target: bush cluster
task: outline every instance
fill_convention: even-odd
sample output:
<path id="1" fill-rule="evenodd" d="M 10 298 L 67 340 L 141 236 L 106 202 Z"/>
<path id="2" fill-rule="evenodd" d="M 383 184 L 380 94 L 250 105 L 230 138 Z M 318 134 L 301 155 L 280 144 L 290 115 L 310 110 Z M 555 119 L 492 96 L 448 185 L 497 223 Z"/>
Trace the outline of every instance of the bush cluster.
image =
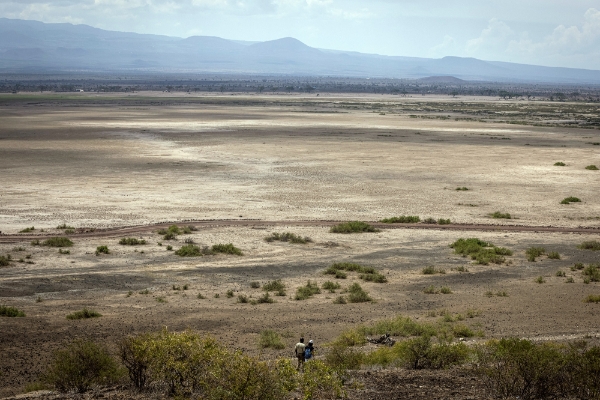
<path id="1" fill-rule="evenodd" d="M 271 348 L 280 350 L 285 348 L 285 345 L 282 340 L 280 335 L 276 332 L 272 330 L 267 329 L 260 332 L 259 341 L 259 346 L 262 348 Z"/>
<path id="2" fill-rule="evenodd" d="M 0 316 L 9 317 L 25 317 L 25 313 L 22 311 L 14 307 L 2 305 L 0 305 Z"/>
<path id="3" fill-rule="evenodd" d="M 588 266 L 583 269 L 582 274 L 587 279 L 592 282 L 600 282 L 600 264 L 589 264 Z"/>
<path id="4" fill-rule="evenodd" d="M 526 250 L 527 260 L 531 262 L 535 262 L 537 257 L 541 256 L 541 255 L 545 254 L 546 251 L 544 247 L 531 247 Z"/>
<path id="5" fill-rule="evenodd" d="M 20 233 L 27 233 L 31 232 L 35 230 L 35 228 L 33 225 L 32 227 L 28 227 L 23 229 L 18 232 Z"/>
<path id="6" fill-rule="evenodd" d="M 100 245 L 102 246 L 97 246 L 95 253 L 98 257 L 99 254 L 109 254 L 110 252 L 107 246 L 105 245 Z"/>
<path id="7" fill-rule="evenodd" d="M 0 267 L 9 266 L 11 261 L 12 261 L 12 258 L 10 254 L 5 255 L 7 256 L 0 256 Z"/>
<path id="8" fill-rule="evenodd" d="M 290 242 L 296 244 L 304 244 L 312 242 L 312 239 L 309 237 L 302 237 L 293 233 L 288 232 L 284 233 L 273 233 L 269 236 L 265 237 L 264 241 L 268 242 L 279 241 L 286 242 Z"/>
<path id="9" fill-rule="evenodd" d="M 372 267 L 366 267 L 359 264 L 351 263 L 334 263 L 324 271 L 324 274 L 329 275 L 334 275 L 335 278 L 340 279 L 347 279 L 345 272 L 356 272 L 359 274 L 359 278 L 366 281 L 378 283 L 387 283 L 387 278 Z"/>
<path id="10" fill-rule="evenodd" d="M 90 310 L 86 308 L 83 309 L 83 310 L 72 313 L 67 315 L 66 318 L 70 320 L 85 319 L 101 317 L 102 315 L 94 310 Z"/>
<path id="11" fill-rule="evenodd" d="M 286 285 L 280 280 L 275 280 L 273 281 L 267 282 L 267 283 L 263 285 L 262 289 L 268 293 L 269 292 L 275 292 L 279 296 L 284 296 L 286 295 L 285 288 L 286 290 Z"/>
<path id="12" fill-rule="evenodd" d="M 599 168 L 595 165 L 589 165 L 584 168 L 587 170 L 599 170 Z"/>
<path id="13" fill-rule="evenodd" d="M 593 240 L 595 241 L 588 241 L 584 242 L 577 246 L 579 249 L 590 250 L 599 251 L 600 249 L 600 241 L 597 241 Z"/>
<path id="14" fill-rule="evenodd" d="M 480 240 L 476 238 L 468 238 L 466 239 L 461 238 L 450 245 L 450 247 L 454 249 L 455 253 L 463 255 L 463 257 L 469 256 L 479 264 L 486 265 L 490 263 L 500 264 L 505 261 L 505 256 L 510 256 L 513 254 L 511 250 L 504 248 L 495 246 L 491 243 Z"/>
<path id="15" fill-rule="evenodd" d="M 576 197 L 566 197 L 568 198 L 564 198 L 560 203 L 561 204 L 569 204 L 575 202 L 580 202 L 582 201 L 578 198 Z"/>
<path id="16" fill-rule="evenodd" d="M 490 217 L 497 219 L 512 219 L 511 214 L 507 213 L 504 213 L 497 211 L 489 215 L 492 216 Z"/>
<path id="17" fill-rule="evenodd" d="M 350 222 L 342 223 L 331 227 L 330 232 L 335 233 L 339 233 L 348 234 L 352 233 L 375 232 L 379 232 L 380 230 L 364 222 L 358 221 L 352 221 Z"/>
<path id="18" fill-rule="evenodd" d="M 143 239 L 131 238 L 121 238 L 119 242 L 120 245 L 145 245 L 146 243 L 147 242 Z"/>
<path id="19" fill-rule="evenodd" d="M 192 244 L 187 244 L 183 246 L 175 252 L 176 255 L 184 257 L 195 257 L 207 255 L 213 255 L 219 253 L 231 254 L 240 256 L 244 253 L 239 249 L 230 243 L 228 244 L 216 244 L 211 247 L 205 246 L 202 248 L 196 245 Z"/>
<path id="20" fill-rule="evenodd" d="M 69 247 L 73 246 L 73 242 L 68 238 L 64 237 L 52 237 L 54 238 L 49 238 L 43 242 L 42 243 L 43 246 L 54 247 Z"/>
<path id="21" fill-rule="evenodd" d="M 395 217 L 387 218 L 380 220 L 380 222 L 385 223 L 416 223 L 420 222 L 420 217 L 418 216 L 399 216 Z"/>
<path id="22" fill-rule="evenodd" d="M 311 297 L 316 294 L 320 294 L 321 292 L 317 284 L 312 282 L 309 280 L 305 286 L 300 286 L 302 287 L 297 288 L 295 298 L 295 300 L 305 300 Z"/>

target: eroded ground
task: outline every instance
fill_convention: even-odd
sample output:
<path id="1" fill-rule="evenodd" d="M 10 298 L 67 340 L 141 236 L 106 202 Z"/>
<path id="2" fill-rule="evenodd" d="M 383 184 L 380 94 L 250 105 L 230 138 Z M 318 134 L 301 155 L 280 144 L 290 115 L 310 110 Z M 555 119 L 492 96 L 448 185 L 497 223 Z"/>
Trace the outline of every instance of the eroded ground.
<path id="1" fill-rule="evenodd" d="M 323 344 L 351 326 L 401 314 L 435 322 L 430 311 L 464 313 L 471 308 L 482 313 L 463 322 L 491 337 L 516 336 L 562 340 L 598 336 L 599 306 L 581 302 L 588 294 L 599 294 L 598 283 L 584 284 L 581 272 L 569 269 L 576 263 L 599 262 L 598 252 L 576 249 L 582 241 L 600 239 L 596 230 L 586 234 L 385 229 L 378 233 L 343 235 L 330 233 L 325 226 L 288 227 L 284 221 L 311 220 L 375 220 L 396 215 L 448 218 L 453 222 L 594 228 L 600 226 L 600 172 L 585 169 L 586 165 L 600 165 L 599 130 L 507 124 L 499 122 L 431 118 L 431 108 L 442 107 L 440 99 L 421 100 L 425 118 L 414 118 L 415 110 L 380 113 L 372 106 L 384 100 L 401 111 L 416 99 L 354 97 L 232 96 L 179 100 L 157 95 L 153 97 L 116 98 L 115 103 L 90 96 L 81 102 L 42 97 L 36 102 L 5 102 L 0 109 L 0 231 L 12 235 L 29 226 L 50 233 L 63 234 L 55 227 L 63 223 L 76 227 L 105 227 L 206 219 L 248 219 L 282 221 L 274 226 L 206 228 L 167 242 L 155 233 L 137 234 L 149 243 L 142 246 L 119 246 L 120 236 L 76 239 L 68 254 L 59 254 L 57 249 L 30 245 L 30 240 L 0 244 L 0 254 L 12 254 L 12 264 L 0 270 L 0 302 L 26 311 L 27 318 L 0 318 L 0 395 L 12 395 L 37 377 L 54 349 L 77 337 L 90 337 L 112 345 L 128 333 L 189 328 L 213 334 L 228 344 L 256 353 L 259 331 L 268 328 L 284 333 L 290 349 L 264 352 L 264 357 L 291 355 L 291 347 L 301 333 Z M 379 268 L 389 280 L 387 284 L 363 283 L 355 274 L 340 283 L 345 287 L 358 280 L 376 301 L 362 304 L 332 304 L 337 295 L 325 292 L 305 301 L 293 300 L 295 289 L 309 279 L 321 283 L 332 278 L 321 274 L 329 264 L 345 260 Z M 475 236 L 515 251 L 505 264 L 480 266 L 452 253 L 448 245 L 459 238 Z M 182 247 L 186 238 L 202 245 L 231 242 L 243 250 L 244 256 L 214 256 L 179 258 L 165 246 Z M 272 304 L 237 304 L 239 293 L 258 298 L 263 291 L 250 288 L 250 281 L 264 282 L 281 278 L 289 289 Z M 270 233 L 287 231 L 313 238 L 312 244 L 267 243 L 262 239 Z M 526 261 L 525 250 L 533 245 L 561 253 L 561 260 Z M 87 306 L 104 314 L 96 320 L 68 321 L 64 316 Z M 451 287 L 453 294 L 424 294 L 423 289 L 429 285 Z M 445 270 L 446 274 L 422 275 L 422 267 L 432 265 Z M 499 220 L 488 217 L 495 211 L 511 214 L 515 219 Z M 95 248 L 107 244 L 111 254 L 95 256 Z M 567 196 L 579 197 L 582 203 L 558 204 Z M 485 296 L 489 292 L 506 292 L 509 297 Z M 547 281 L 543 285 L 533 282 L 540 275 Z M 567 277 L 554 276 L 561 269 Z M 553 166 L 559 160 L 567 166 Z"/>

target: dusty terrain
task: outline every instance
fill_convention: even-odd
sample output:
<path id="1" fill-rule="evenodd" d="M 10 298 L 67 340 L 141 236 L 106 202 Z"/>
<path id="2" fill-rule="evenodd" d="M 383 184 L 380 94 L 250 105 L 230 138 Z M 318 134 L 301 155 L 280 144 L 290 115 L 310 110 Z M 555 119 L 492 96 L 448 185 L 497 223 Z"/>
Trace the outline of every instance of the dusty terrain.
<path id="1" fill-rule="evenodd" d="M 10 254 L 14 262 L 0 270 L 0 303 L 23 309 L 27 318 L 0 318 L 0 397 L 17 394 L 42 371 L 53 350 L 77 337 L 88 337 L 113 345 L 126 334 L 169 328 L 176 330 L 190 328 L 215 335 L 227 344 L 267 357 L 291 355 L 291 347 L 301 333 L 315 340 L 319 347 L 349 327 L 400 314 L 432 321 L 431 310 L 462 313 L 475 308 L 482 314 L 465 322 L 488 337 L 515 336 L 559 340 L 599 337 L 600 305 L 582 303 L 584 296 L 600 293 L 599 283 L 584 284 L 580 271 L 569 270 L 574 263 L 600 262 L 599 252 L 576 249 L 583 240 L 600 240 L 600 172 L 585 169 L 585 165 L 600 164 L 600 130 L 456 120 L 451 112 L 422 112 L 425 117 L 413 118 L 415 105 L 443 109 L 445 104 L 467 101 L 497 107 L 498 100 L 328 96 L 230 96 L 183 98 L 145 94 L 109 98 L 93 95 L 61 101 L 60 96 L 41 96 L 35 102 L 0 98 L 0 232 L 0 255 Z M 321 274 L 329 264 L 347 260 L 378 268 L 389 278 L 387 284 L 361 283 L 376 301 L 362 304 L 332 304 L 337 295 L 325 292 L 305 301 L 292 300 L 296 288 L 310 279 L 321 283 L 330 278 Z M 345 235 L 330 233 L 326 221 L 360 220 L 373 221 L 397 215 L 448 218 L 456 223 L 506 225 L 506 230 L 468 232 L 458 229 L 383 229 L 378 233 Z M 515 251 L 505 264 L 480 266 L 452 253 L 448 245 L 461 237 L 478 237 Z M 101 235 L 99 229 L 187 220 L 245 220 L 242 226 L 199 225 L 199 230 L 167 242 L 152 229 Z M 186 238 L 202 245 L 233 243 L 245 253 L 242 257 L 221 255 L 182 259 L 166 249 L 167 244 L 179 249 Z M 98 234 L 74 235 L 70 254 L 59 254 L 57 249 L 30 245 L 32 236 L 65 235 L 55 227 L 63 223 L 78 228 L 98 228 Z M 289 289 L 272 304 L 237 304 L 237 294 L 259 297 L 263 291 L 249 287 L 252 281 L 264 282 L 281 278 Z M 257 341 L 260 331 L 267 328 L 283 333 L 290 348 L 282 351 L 259 351 Z M 312 238 L 313 244 L 265 243 L 267 234 L 287 231 Z M 539 246 L 561 253 L 561 260 L 526 261 L 525 248 Z M 365 376 L 366 391 L 352 394 L 353 398 L 369 397 L 369 383 L 391 387 L 401 378 Z M 64 316 L 85 307 L 100 311 L 102 318 L 70 322 Z M 564 232 L 512 231 L 508 225 L 561 228 Z M 119 246 L 118 240 L 127 235 L 146 239 L 146 246 Z M 424 286 L 450 286 L 453 294 L 424 294 Z M 446 270 L 447 274 L 423 275 L 421 269 L 429 264 Z M 513 220 L 491 219 L 490 212 L 511 213 Z M 390 113 L 372 109 L 381 101 L 397 111 Z M 99 245 L 108 245 L 111 254 L 94 255 Z M 559 204 L 567 196 L 580 197 L 581 203 Z M 434 379 L 454 379 L 460 389 L 462 377 L 441 375 Z M 486 297 L 487 292 L 505 291 L 509 297 Z M 19 231 L 32 225 L 36 229 L 16 239 Z M 359 280 L 352 274 L 343 286 Z M 544 285 L 533 282 L 539 276 L 546 278 Z M 566 271 L 566 277 L 555 277 L 557 270 Z M 400 111 L 410 102 L 410 115 Z M 439 397 L 461 390 L 450 388 Z M 415 382 L 432 380 L 420 375 Z M 463 265 L 469 272 L 455 271 Z"/>

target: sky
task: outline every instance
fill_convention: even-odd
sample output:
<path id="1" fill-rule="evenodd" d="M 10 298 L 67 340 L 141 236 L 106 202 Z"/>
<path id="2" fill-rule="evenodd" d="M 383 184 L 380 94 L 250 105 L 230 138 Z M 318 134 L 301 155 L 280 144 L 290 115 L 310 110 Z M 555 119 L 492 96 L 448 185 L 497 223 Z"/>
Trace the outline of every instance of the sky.
<path id="1" fill-rule="evenodd" d="M 238 40 L 263 41 L 292 36 L 313 47 L 387 55 L 438 58 L 446 56 L 474 57 L 485 60 L 592 69 L 600 69 L 600 0 L 287 0 L 0 0 L 0 17 L 90 25 L 102 29 L 183 37 L 199 35 L 214 36 Z"/>

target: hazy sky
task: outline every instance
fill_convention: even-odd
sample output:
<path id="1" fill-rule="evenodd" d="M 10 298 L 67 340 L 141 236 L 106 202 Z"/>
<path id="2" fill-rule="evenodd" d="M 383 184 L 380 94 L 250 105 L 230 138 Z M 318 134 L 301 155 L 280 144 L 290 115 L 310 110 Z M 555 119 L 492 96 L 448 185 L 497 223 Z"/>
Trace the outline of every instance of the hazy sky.
<path id="1" fill-rule="evenodd" d="M 0 17 L 40 20 L 46 22 L 68 22 L 76 24 L 86 24 L 104 29 L 185 37 L 196 35 L 207 35 L 239 40 L 262 41 L 292 36 L 313 47 L 392 55 L 428 57 L 440 57 L 451 55 L 493 60 L 545 65 L 600 69 L 600 0 L 289 0 L 0 0 Z"/>

